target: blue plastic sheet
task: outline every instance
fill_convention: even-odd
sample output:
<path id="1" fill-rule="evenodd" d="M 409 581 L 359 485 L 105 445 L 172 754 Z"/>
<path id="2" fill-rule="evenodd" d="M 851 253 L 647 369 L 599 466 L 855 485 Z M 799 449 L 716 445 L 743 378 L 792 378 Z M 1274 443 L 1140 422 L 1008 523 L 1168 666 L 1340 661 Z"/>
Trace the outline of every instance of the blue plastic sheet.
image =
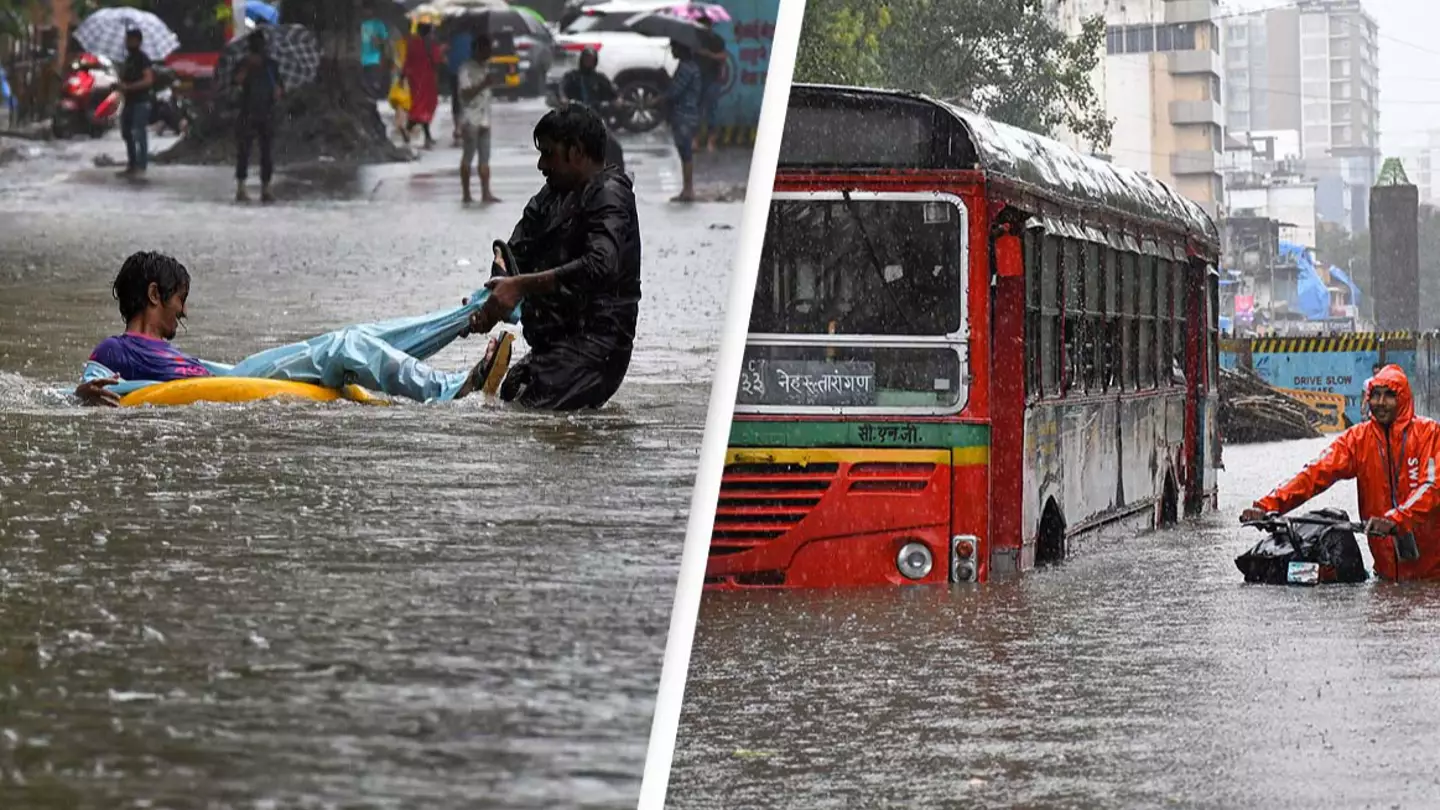
<path id="1" fill-rule="evenodd" d="M 422 362 L 452 343 L 467 326 L 472 313 L 477 312 L 491 293 L 483 289 L 473 294 L 468 303 L 456 308 L 381 322 L 350 326 L 303 341 L 262 351 L 234 365 L 200 360 L 213 375 L 304 382 L 336 388 L 351 382 L 374 391 L 424 402 L 452 400 L 464 382 L 468 372 L 445 372 L 428 367 Z M 91 360 L 82 374 L 82 382 L 116 376 L 111 370 Z M 157 382 L 125 380 L 109 388 L 121 396 Z M 518 306 L 507 319 L 511 324 L 519 322 L 520 312 Z"/>
<path id="2" fill-rule="evenodd" d="M 248 18 L 255 21 L 273 25 L 278 24 L 280 17 L 280 11 L 274 6 L 260 0 L 247 0 L 245 11 Z"/>
<path id="3" fill-rule="evenodd" d="M 1309 250 L 1295 243 L 1282 241 L 1278 244 L 1281 259 L 1294 261 L 1299 271 L 1297 278 L 1296 308 L 1309 320 L 1327 320 L 1330 316 L 1330 295 L 1328 289 L 1319 276 Z"/>
<path id="4" fill-rule="evenodd" d="M 1343 283 L 1349 288 L 1351 295 L 1351 304 L 1358 307 L 1361 303 L 1361 291 L 1357 284 L 1340 268 L 1332 265 L 1330 268 L 1330 275 Z"/>

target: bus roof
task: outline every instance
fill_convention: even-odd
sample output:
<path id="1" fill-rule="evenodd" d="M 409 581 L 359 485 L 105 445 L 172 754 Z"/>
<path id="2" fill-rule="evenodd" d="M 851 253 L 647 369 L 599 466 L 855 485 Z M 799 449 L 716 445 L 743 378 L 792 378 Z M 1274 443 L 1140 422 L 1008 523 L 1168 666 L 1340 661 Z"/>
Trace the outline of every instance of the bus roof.
<path id="1" fill-rule="evenodd" d="M 959 124 L 969 143 L 942 145 L 951 160 L 1039 191 L 1044 196 L 1056 197 L 1081 205 L 1100 205 L 1129 215 L 1158 220 L 1212 243 L 1218 242 L 1218 232 L 1212 219 L 1202 207 L 1151 176 L 1083 154 L 1051 138 L 993 120 L 975 112 L 918 93 L 862 88 L 797 83 L 792 86 L 787 123 L 806 120 L 797 110 L 841 108 L 882 112 L 875 117 L 895 140 L 903 141 L 904 127 L 917 125 L 915 111 L 924 108 Z M 854 120 L 843 126 L 825 125 L 826 143 L 819 151 L 836 153 L 836 137 L 845 138 L 861 129 Z M 805 160 L 787 161 L 787 152 L 793 156 L 797 149 L 782 147 L 781 166 L 803 164 Z"/>

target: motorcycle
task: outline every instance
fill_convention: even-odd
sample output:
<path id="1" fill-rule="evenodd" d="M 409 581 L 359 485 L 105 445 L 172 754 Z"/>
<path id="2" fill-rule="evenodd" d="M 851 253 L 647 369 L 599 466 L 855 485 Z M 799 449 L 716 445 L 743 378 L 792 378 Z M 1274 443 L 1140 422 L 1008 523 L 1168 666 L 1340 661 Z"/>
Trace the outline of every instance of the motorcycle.
<path id="1" fill-rule="evenodd" d="M 634 100 L 622 98 L 614 102 L 608 102 L 597 105 L 597 110 L 605 121 L 607 128 L 612 131 L 621 130 L 636 134 L 643 134 L 656 128 L 661 122 L 661 117 L 657 115 L 637 115 L 638 108 Z M 558 81 L 547 82 L 546 103 L 552 109 L 559 105 L 560 94 Z"/>
<path id="2" fill-rule="evenodd" d="M 624 151 L 623 147 L 614 133 L 624 115 L 624 103 L 607 103 L 594 105 L 596 111 L 605 123 L 607 131 L 607 147 L 606 162 L 618 167 L 623 174 L 625 172 Z M 547 86 L 546 103 L 550 109 L 558 108 L 560 101 L 559 82 L 548 82 Z"/>
<path id="3" fill-rule="evenodd" d="M 168 129 L 176 134 L 183 134 L 194 119 L 194 114 L 188 100 L 174 92 L 174 86 L 176 79 L 174 72 L 167 68 L 157 68 L 148 124 L 152 126 L 159 124 L 161 135 Z"/>
<path id="4" fill-rule="evenodd" d="M 1293 517 L 1285 517 L 1274 514 L 1242 524 L 1266 531 L 1266 536 L 1249 551 L 1236 558 L 1235 563 L 1248 583 L 1312 585 L 1335 582 L 1348 583 L 1364 582 L 1369 578 L 1355 534 L 1365 534 L 1365 524 L 1352 522 L 1343 510 L 1328 507 Z M 1399 555 L 1404 559 L 1412 559 L 1413 536 L 1395 537 Z"/>
<path id="5" fill-rule="evenodd" d="M 122 94 L 118 90 L 119 78 L 113 61 L 104 56 L 88 53 L 81 54 L 69 65 L 61 95 L 52 118 L 52 133 L 56 139 L 66 139 L 73 133 L 82 132 L 97 138 L 117 122 L 123 102 Z"/>

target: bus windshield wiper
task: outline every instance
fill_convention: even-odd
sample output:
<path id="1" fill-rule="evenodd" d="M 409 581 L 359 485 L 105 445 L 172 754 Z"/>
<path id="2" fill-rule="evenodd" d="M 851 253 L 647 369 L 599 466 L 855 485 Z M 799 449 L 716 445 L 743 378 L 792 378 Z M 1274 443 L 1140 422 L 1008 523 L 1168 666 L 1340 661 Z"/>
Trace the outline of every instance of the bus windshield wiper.
<path id="1" fill-rule="evenodd" d="M 884 271 L 876 250 L 865 228 L 857 206 L 853 199 L 849 190 L 842 190 L 842 196 L 851 215 L 855 220 L 873 268 L 877 275 L 882 289 L 896 310 L 904 324 L 911 334 L 917 333 L 906 312 L 899 302 L 885 277 Z"/>

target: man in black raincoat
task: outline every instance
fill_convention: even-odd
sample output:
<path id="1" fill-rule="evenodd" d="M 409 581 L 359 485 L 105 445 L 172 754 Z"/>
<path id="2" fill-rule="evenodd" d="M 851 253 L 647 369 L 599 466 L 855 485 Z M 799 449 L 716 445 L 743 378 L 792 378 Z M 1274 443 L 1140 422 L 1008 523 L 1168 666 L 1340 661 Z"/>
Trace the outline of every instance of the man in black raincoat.
<path id="1" fill-rule="evenodd" d="M 641 244 L 631 179 L 605 160 L 607 132 L 601 117 L 582 104 L 566 104 L 546 114 L 533 130 L 539 156 L 538 167 L 547 184 L 530 200 L 509 242 L 496 242 L 489 301 L 471 320 L 471 332 L 484 334 L 519 303 L 524 337 L 531 348 L 531 354 L 512 368 L 500 386 L 500 398 L 534 408 L 565 410 L 600 407 L 617 392 L 628 369 L 634 341 L 641 290 Z"/>

